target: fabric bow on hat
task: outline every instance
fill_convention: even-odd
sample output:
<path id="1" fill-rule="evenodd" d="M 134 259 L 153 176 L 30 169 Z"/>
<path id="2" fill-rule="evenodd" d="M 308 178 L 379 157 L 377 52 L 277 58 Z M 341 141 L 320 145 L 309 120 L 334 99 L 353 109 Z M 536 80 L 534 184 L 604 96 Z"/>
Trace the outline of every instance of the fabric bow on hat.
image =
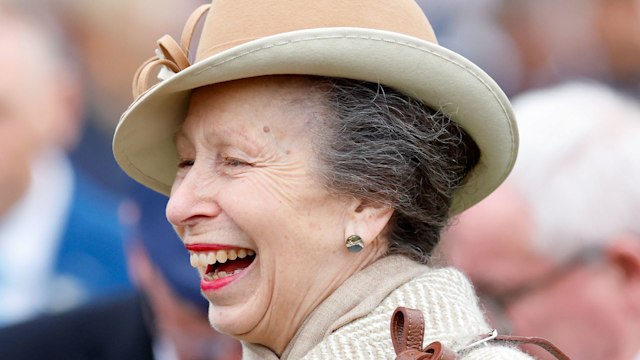
<path id="1" fill-rule="evenodd" d="M 191 14 L 182 32 L 180 44 L 170 35 L 164 35 L 158 41 L 158 49 L 156 49 L 156 55 L 143 63 L 135 73 L 132 86 L 133 97 L 136 99 L 152 87 L 149 83 L 149 77 L 154 69 L 160 67 L 157 78 L 162 81 L 167 80 L 179 72 L 189 67 L 191 64 L 189 60 L 189 51 L 194 31 L 196 26 L 199 21 L 209 10 L 211 6 L 210 3 L 199 7 Z"/>

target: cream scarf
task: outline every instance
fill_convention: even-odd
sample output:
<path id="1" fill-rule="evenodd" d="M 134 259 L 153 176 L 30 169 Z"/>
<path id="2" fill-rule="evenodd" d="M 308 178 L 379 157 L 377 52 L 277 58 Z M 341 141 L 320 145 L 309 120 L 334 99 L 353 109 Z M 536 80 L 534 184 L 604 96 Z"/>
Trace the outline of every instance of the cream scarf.
<path id="1" fill-rule="evenodd" d="M 243 343 L 243 359 L 291 360 L 296 359 L 314 360 L 327 359 L 394 359 L 395 355 L 391 343 L 389 327 L 392 312 L 398 305 L 421 309 L 425 315 L 425 344 L 438 340 L 455 350 L 459 350 L 479 335 L 487 333 L 489 329 L 478 306 L 472 287 L 463 275 L 454 269 L 434 269 L 414 262 L 402 256 L 388 256 L 377 261 L 351 277 L 311 313 L 288 345 L 280 358 L 266 347 L 254 344 Z M 532 359 L 516 350 L 493 346 L 477 348 L 462 359 Z"/>

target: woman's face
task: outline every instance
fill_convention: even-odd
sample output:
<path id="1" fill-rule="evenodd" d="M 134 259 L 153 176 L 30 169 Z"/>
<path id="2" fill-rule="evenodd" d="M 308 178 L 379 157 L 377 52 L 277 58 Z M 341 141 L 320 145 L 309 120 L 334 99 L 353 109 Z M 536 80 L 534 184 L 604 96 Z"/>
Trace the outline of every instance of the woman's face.
<path id="1" fill-rule="evenodd" d="M 215 328 L 246 341 L 263 344 L 279 353 L 312 310 L 347 278 L 379 255 L 371 247 L 357 254 L 349 253 L 344 244 L 346 237 L 362 230 L 357 218 L 362 208 L 355 199 L 332 195 L 322 185 L 312 169 L 315 158 L 310 136 L 312 125 L 325 113 L 316 95 L 310 92 L 306 79 L 290 77 L 264 77 L 225 83 L 194 90 L 187 116 L 176 138 L 180 164 L 167 209 L 167 216 L 190 251 L 192 264 L 200 271 L 202 292 L 210 303 L 209 319 Z"/>

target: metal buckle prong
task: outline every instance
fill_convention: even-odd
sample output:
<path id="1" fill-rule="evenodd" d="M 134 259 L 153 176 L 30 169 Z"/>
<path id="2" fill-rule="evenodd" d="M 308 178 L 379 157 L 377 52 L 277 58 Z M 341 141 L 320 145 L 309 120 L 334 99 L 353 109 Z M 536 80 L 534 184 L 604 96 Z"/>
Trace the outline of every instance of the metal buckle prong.
<path id="1" fill-rule="evenodd" d="M 460 351 L 464 351 L 482 344 L 486 344 L 486 342 L 490 341 L 497 338 L 499 332 L 495 329 L 493 329 L 490 333 L 486 335 L 479 340 L 475 341 L 461 349 Z"/>

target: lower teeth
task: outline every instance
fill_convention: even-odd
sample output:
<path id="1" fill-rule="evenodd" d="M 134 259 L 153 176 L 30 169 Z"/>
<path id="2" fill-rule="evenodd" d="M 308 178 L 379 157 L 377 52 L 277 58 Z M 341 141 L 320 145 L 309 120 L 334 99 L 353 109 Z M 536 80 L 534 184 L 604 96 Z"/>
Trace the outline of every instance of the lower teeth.
<path id="1" fill-rule="evenodd" d="M 221 279 L 237 274 L 244 270 L 245 269 L 237 269 L 232 272 L 228 273 L 227 273 L 223 271 L 217 271 L 213 273 L 208 273 L 203 276 L 209 281 Z"/>

